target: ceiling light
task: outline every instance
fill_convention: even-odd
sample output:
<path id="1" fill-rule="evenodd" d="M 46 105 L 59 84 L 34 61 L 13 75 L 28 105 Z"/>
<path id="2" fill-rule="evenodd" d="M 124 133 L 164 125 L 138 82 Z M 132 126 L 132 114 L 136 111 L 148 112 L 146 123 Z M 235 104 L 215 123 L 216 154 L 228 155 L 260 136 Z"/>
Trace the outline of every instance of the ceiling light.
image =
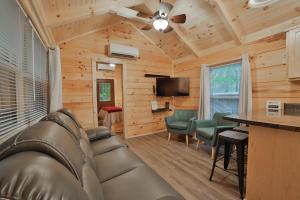
<path id="1" fill-rule="evenodd" d="M 153 25 L 156 30 L 161 32 L 165 30 L 168 26 L 168 21 L 166 19 L 160 18 L 155 20 L 154 19 Z"/>
<path id="2" fill-rule="evenodd" d="M 112 67 L 116 67 L 116 64 L 110 63 L 109 66 Z"/>
<path id="3" fill-rule="evenodd" d="M 274 3 L 280 0 L 249 0 L 249 4 L 248 2 L 249 7 L 254 8 L 264 7 Z"/>

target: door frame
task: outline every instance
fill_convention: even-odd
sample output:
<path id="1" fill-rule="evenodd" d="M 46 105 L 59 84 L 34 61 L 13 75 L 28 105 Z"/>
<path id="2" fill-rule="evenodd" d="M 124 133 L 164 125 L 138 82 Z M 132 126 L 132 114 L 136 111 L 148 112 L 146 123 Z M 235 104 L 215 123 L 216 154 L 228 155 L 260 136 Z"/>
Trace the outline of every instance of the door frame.
<path id="1" fill-rule="evenodd" d="M 123 134 L 125 139 L 127 139 L 128 138 L 127 133 L 128 122 L 127 121 L 127 117 L 128 110 L 127 112 L 128 106 L 126 105 L 127 99 L 126 93 L 127 83 L 127 67 L 126 63 L 123 59 L 113 58 L 108 57 L 103 55 L 94 55 L 96 56 L 92 56 L 92 85 L 93 93 L 92 97 L 93 107 L 93 123 L 95 128 L 98 127 L 98 121 L 97 100 L 97 89 L 96 80 L 97 82 L 96 74 L 97 68 L 96 70 L 97 64 L 98 62 L 109 63 L 113 63 L 118 65 L 122 65 L 122 99 L 123 119 Z"/>

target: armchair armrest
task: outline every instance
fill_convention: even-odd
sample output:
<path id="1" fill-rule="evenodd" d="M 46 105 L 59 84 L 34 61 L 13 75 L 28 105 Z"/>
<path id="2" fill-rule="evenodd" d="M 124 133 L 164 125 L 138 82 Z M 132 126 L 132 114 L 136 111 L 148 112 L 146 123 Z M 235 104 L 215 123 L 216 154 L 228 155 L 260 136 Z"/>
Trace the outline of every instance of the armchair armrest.
<path id="1" fill-rule="evenodd" d="M 97 127 L 99 128 L 90 129 L 86 130 L 87 135 L 90 141 L 100 140 L 111 136 L 111 131 L 105 127 Z"/>
<path id="2" fill-rule="evenodd" d="M 165 117 L 165 121 L 167 125 L 171 123 L 175 122 L 175 118 L 172 116 L 167 116 L 169 117 Z"/>

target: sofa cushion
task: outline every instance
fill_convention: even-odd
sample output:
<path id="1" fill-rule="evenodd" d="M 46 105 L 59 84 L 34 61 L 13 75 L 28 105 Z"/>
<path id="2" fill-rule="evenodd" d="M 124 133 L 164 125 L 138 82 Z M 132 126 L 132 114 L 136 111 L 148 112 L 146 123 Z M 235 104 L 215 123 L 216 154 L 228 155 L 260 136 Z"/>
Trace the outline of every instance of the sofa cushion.
<path id="1" fill-rule="evenodd" d="M 91 142 L 91 145 L 95 156 L 96 155 L 101 154 L 121 147 L 127 146 L 124 142 L 120 137 L 121 136 L 114 135 L 116 136 L 111 136 L 111 137 L 100 140 L 98 140 Z"/>
<path id="2" fill-rule="evenodd" d="M 74 138 L 77 142 L 81 137 L 80 129 L 79 129 L 71 118 L 66 115 L 62 113 L 56 112 L 54 112 L 49 114 L 40 121 L 51 121 L 56 123 L 66 129 L 71 136 L 74 137 Z"/>
<path id="3" fill-rule="evenodd" d="M 88 162 L 93 169 L 96 170 L 96 165 L 95 163 L 93 150 L 92 150 L 89 142 L 84 139 L 80 139 L 80 145 L 81 149 L 83 152 L 85 156 L 85 162 Z"/>
<path id="4" fill-rule="evenodd" d="M 89 163 L 85 163 L 83 166 L 82 172 L 83 182 L 83 187 L 87 194 L 89 198 L 89 200 L 104 200 L 103 192 L 102 187 L 95 172 L 91 166 L 90 167 Z"/>
<path id="5" fill-rule="evenodd" d="M 166 199 L 171 199 L 172 196 L 174 200 L 183 200 L 183 198 L 166 182 L 150 168 L 146 166 L 140 166 L 128 172 L 102 183 L 103 192 L 106 200 L 150 200 L 165 199 L 162 197 L 169 197 Z"/>
<path id="6" fill-rule="evenodd" d="M 173 129 L 186 130 L 188 127 L 188 122 L 181 121 L 178 121 L 168 124 L 169 127 Z"/>
<path id="7" fill-rule="evenodd" d="M 132 152 L 126 147 L 122 147 L 108 152 L 106 153 L 95 156 L 95 160 L 97 167 L 97 174 L 99 178 L 100 182 L 103 182 L 120 175 L 129 171 L 139 166 L 145 165 L 143 161 L 142 161 Z"/>
<path id="8" fill-rule="evenodd" d="M 206 139 L 210 139 L 208 140 L 212 139 L 215 132 L 215 127 L 208 127 L 204 128 L 197 128 L 196 131 L 196 137 L 198 138 L 200 134 L 200 137 L 204 137 Z"/>
<path id="9" fill-rule="evenodd" d="M 76 125 L 78 128 L 82 128 L 81 123 L 80 125 L 79 121 L 70 109 L 64 108 L 60 109 L 56 112 L 60 112 L 70 117 L 76 124 Z"/>
<path id="10" fill-rule="evenodd" d="M 29 200 L 43 199 L 56 200 L 54 199 L 77 200 L 89 199 L 86 193 L 82 188 L 81 184 L 70 171 L 50 156 L 42 153 L 29 151 L 17 153 L 6 158 L 0 162 L 0 199 L 31 199 Z"/>
<path id="11" fill-rule="evenodd" d="M 40 152 L 48 155 L 52 157 L 62 164 L 67 168 L 75 175 L 78 180 L 82 181 L 81 172 L 85 157 L 78 143 L 74 141 L 66 129 L 55 123 L 50 121 L 42 121 L 28 128 L 16 135 L 12 137 L 1 145 L 0 150 L 0 160 L 5 158 L 13 154 L 24 151 L 31 151 Z"/>

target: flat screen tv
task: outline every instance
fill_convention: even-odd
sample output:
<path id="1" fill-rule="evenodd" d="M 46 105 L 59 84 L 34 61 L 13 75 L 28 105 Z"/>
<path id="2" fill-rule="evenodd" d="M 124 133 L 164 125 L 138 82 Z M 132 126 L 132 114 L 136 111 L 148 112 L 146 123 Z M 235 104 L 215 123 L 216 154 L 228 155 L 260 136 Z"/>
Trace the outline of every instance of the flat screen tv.
<path id="1" fill-rule="evenodd" d="M 189 79 L 187 78 L 157 78 L 156 81 L 156 95 L 159 96 L 163 96 L 167 97 L 174 96 L 189 96 Z"/>

